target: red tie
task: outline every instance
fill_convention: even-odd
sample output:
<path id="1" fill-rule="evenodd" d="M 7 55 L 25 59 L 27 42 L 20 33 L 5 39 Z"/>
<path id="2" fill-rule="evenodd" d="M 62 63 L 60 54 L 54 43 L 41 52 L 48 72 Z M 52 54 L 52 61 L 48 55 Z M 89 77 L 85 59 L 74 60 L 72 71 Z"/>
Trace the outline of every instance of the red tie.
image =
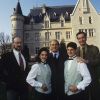
<path id="1" fill-rule="evenodd" d="M 21 70 L 24 71 L 24 64 L 23 60 L 21 56 L 21 53 L 19 53 L 19 62 Z"/>

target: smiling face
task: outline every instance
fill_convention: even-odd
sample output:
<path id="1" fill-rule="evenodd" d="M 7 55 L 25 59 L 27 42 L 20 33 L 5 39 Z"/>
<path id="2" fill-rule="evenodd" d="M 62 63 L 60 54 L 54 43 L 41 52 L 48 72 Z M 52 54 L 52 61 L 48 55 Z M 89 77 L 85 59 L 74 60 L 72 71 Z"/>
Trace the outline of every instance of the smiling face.
<path id="1" fill-rule="evenodd" d="M 77 39 L 80 45 L 83 46 L 86 44 L 86 40 L 87 40 L 86 36 L 82 33 L 77 35 Z"/>
<path id="2" fill-rule="evenodd" d="M 46 51 L 42 51 L 39 56 L 39 57 L 41 61 L 41 62 L 45 62 L 46 61 L 48 57 L 48 53 Z"/>
<path id="3" fill-rule="evenodd" d="M 76 53 L 76 49 L 72 48 L 73 47 L 68 47 L 67 49 L 67 53 L 69 57 L 73 57 Z"/>

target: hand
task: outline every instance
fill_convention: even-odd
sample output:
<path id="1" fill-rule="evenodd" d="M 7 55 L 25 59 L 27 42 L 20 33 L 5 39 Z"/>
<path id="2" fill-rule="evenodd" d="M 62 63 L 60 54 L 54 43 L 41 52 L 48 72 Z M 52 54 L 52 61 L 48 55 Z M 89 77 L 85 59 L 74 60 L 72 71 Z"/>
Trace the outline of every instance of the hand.
<path id="1" fill-rule="evenodd" d="M 45 83 L 44 85 L 43 83 L 42 87 L 41 87 L 44 92 L 48 91 L 48 89 Z"/>
<path id="2" fill-rule="evenodd" d="M 76 91 L 77 93 L 78 89 L 76 85 L 70 85 L 69 88 L 70 91 L 75 93 Z"/>
<path id="3" fill-rule="evenodd" d="M 84 63 L 86 63 L 87 65 L 88 61 L 89 60 L 86 60 L 80 57 L 77 57 L 77 62 Z"/>

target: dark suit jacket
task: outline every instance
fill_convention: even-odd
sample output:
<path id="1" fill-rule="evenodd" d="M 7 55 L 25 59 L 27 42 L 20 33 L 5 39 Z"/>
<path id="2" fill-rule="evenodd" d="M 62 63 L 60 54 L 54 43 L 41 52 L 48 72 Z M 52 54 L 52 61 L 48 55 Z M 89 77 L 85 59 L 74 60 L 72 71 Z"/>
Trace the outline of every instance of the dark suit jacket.
<path id="1" fill-rule="evenodd" d="M 26 77 L 28 73 L 29 70 L 27 65 L 25 71 L 23 71 L 21 70 L 19 65 L 18 64 L 13 52 L 14 51 L 7 53 L 3 55 L 2 56 L 1 63 L 2 61 L 2 69 L 4 73 L 3 74 L 3 79 L 7 84 L 7 89 L 12 89 L 18 91 L 25 91 L 27 88 Z"/>
<path id="2" fill-rule="evenodd" d="M 3 77 L 2 74 L 2 68 L 1 61 L 1 57 L 0 59 L 0 84 L 1 82 Z"/>
<path id="3" fill-rule="evenodd" d="M 51 81 L 52 87 L 52 91 L 53 95 L 54 95 L 59 97 L 60 95 L 60 97 L 64 95 L 64 62 L 66 58 L 63 58 L 60 52 L 58 59 L 54 60 L 56 59 L 54 59 L 52 54 L 50 54 L 49 59 L 49 64 L 51 68 L 52 74 Z"/>
<path id="4" fill-rule="evenodd" d="M 100 67 L 100 54 L 99 50 L 96 46 L 92 45 L 87 45 L 87 50 L 85 54 L 85 59 L 89 61 L 89 63 L 87 64 L 90 72 L 93 80 L 98 77 L 97 73 L 95 72 L 99 69 L 97 68 Z M 80 47 L 78 47 L 77 52 L 77 56 L 80 56 Z M 100 73 L 100 71 L 98 72 Z M 100 75 L 100 74 L 99 74 L 99 75 Z"/>

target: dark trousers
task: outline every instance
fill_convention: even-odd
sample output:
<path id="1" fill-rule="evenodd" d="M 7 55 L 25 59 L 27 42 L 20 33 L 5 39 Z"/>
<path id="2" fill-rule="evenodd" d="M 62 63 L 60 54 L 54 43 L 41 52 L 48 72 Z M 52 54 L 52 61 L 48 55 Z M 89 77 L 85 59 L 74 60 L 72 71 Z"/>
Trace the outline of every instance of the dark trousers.
<path id="1" fill-rule="evenodd" d="M 50 100 L 64 100 L 64 95 L 57 95 L 59 96 L 56 95 L 51 97 L 53 98 Z"/>
<path id="2" fill-rule="evenodd" d="M 6 100 L 6 87 L 5 83 L 0 83 L 0 100 Z"/>
<path id="3" fill-rule="evenodd" d="M 66 93 L 64 100 L 90 100 L 86 97 L 85 92 L 82 91 L 82 92 L 75 94 L 71 95 L 67 95 Z"/>
<path id="4" fill-rule="evenodd" d="M 7 100 L 28 100 L 28 92 L 27 91 L 19 92 L 12 90 L 7 90 Z"/>
<path id="5" fill-rule="evenodd" d="M 100 84 L 98 85 L 96 85 L 90 88 L 90 100 L 96 100 L 100 99 Z"/>
<path id="6" fill-rule="evenodd" d="M 34 100 L 54 100 L 52 99 L 51 98 L 51 94 L 47 94 L 41 93 L 35 90 L 34 93 Z"/>

